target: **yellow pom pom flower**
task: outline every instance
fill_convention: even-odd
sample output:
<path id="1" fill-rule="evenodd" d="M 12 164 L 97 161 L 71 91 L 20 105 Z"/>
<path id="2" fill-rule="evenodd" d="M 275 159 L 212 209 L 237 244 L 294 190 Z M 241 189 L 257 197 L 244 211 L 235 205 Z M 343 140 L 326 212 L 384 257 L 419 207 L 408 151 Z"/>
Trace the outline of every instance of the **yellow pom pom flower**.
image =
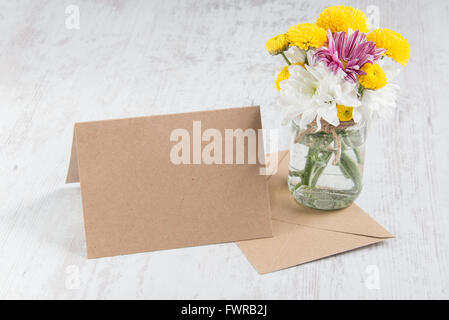
<path id="1" fill-rule="evenodd" d="M 280 82 L 289 78 L 290 76 L 290 74 L 288 70 L 288 66 L 285 66 L 282 70 L 278 75 L 276 82 L 276 87 L 279 92 L 281 90 L 280 83 Z"/>
<path id="2" fill-rule="evenodd" d="M 332 6 L 327 8 L 321 13 L 316 22 L 318 26 L 326 30 L 330 29 L 333 32 L 339 32 L 343 31 L 347 32 L 350 27 L 353 31 L 358 30 L 364 33 L 369 32 L 368 23 L 366 16 L 361 10 L 347 6 L 338 5 L 336 6 Z"/>
<path id="3" fill-rule="evenodd" d="M 337 113 L 339 120 L 343 122 L 352 120 L 353 118 L 353 107 L 349 107 L 342 105 L 337 105 Z"/>
<path id="4" fill-rule="evenodd" d="M 388 83 L 386 75 L 382 68 L 377 64 L 366 63 L 362 68 L 362 70 L 367 74 L 358 76 L 360 84 L 364 87 L 368 89 L 377 90 L 383 87 Z"/>
<path id="5" fill-rule="evenodd" d="M 304 50 L 308 50 L 310 47 L 317 48 L 321 47 L 327 42 L 327 37 L 326 30 L 323 29 L 314 24 L 308 23 L 299 24 L 292 27 L 287 31 L 287 36 L 290 42 L 290 46 L 296 46 Z"/>
<path id="6" fill-rule="evenodd" d="M 290 74 L 288 68 L 290 66 L 285 66 L 278 75 L 276 82 L 276 87 L 279 92 L 281 90 L 280 83 L 281 81 L 286 80 L 290 77 Z M 292 65 L 299 65 L 304 67 L 304 63 L 297 62 L 299 63 L 295 63 Z"/>
<path id="7" fill-rule="evenodd" d="M 285 34 L 281 34 L 270 39 L 266 44 L 266 48 L 267 50 L 270 54 L 275 55 L 279 54 L 283 52 L 289 48 L 289 42 L 288 38 Z"/>
<path id="8" fill-rule="evenodd" d="M 410 58 L 410 45 L 406 39 L 400 34 L 392 30 L 384 28 L 374 30 L 367 35 L 367 40 L 370 41 L 375 42 L 377 47 L 386 49 L 386 55 L 404 66 L 407 65 Z"/>

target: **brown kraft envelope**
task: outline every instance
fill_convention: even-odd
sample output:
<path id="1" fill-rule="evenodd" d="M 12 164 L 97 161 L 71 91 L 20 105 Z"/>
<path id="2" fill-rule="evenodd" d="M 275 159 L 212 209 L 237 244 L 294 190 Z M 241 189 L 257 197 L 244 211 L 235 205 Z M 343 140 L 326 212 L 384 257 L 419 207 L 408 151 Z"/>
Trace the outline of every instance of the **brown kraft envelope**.
<path id="1" fill-rule="evenodd" d="M 259 273 L 263 274 L 306 263 L 315 260 L 376 243 L 394 236 L 386 230 L 355 204 L 345 209 L 336 211 L 319 211 L 301 206 L 294 200 L 288 189 L 287 180 L 289 165 L 289 152 L 282 152 L 278 154 L 279 166 L 277 173 L 268 178 L 269 182 L 271 209 L 273 224 L 273 237 L 270 238 L 236 242 L 251 263 Z"/>
<path id="2" fill-rule="evenodd" d="M 209 128 L 217 129 L 225 137 L 225 129 L 261 129 L 260 107 L 246 107 L 222 110 L 80 123 L 75 124 L 71 159 L 66 183 L 80 182 L 88 258 L 95 258 L 166 249 L 219 243 L 272 236 L 272 231 L 267 178 L 259 174 L 260 164 L 218 164 L 205 164 L 197 159 L 195 164 L 175 164 L 171 161 L 170 155 L 172 148 L 177 142 L 170 141 L 172 131 L 179 128 L 186 129 L 190 136 L 190 146 L 201 150 L 208 142 L 200 142 L 202 132 Z M 199 134 L 193 128 L 193 121 L 201 121 L 201 130 Z M 244 139 L 246 152 L 249 139 Z M 192 163 L 194 155 L 192 150 L 189 155 Z M 258 150 L 263 153 L 263 145 Z"/>

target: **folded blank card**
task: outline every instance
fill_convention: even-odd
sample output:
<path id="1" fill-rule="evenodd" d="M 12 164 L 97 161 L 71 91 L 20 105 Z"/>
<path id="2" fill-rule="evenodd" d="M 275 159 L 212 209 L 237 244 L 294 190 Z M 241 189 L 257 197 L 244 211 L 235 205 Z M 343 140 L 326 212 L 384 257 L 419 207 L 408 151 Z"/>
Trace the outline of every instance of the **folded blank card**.
<path id="1" fill-rule="evenodd" d="M 157 250 L 218 243 L 272 236 L 267 177 L 259 174 L 260 164 L 174 164 L 169 155 L 175 143 L 170 139 L 172 131 L 181 128 L 188 131 L 194 145 L 193 121 L 201 121 L 202 132 L 209 128 L 217 129 L 225 136 L 224 129 L 261 129 L 261 123 L 259 106 L 221 110 L 81 123 L 75 124 L 72 152 L 66 183 L 80 182 L 87 247 L 88 258 L 95 258 Z M 197 148 L 207 145 L 203 140 Z"/>

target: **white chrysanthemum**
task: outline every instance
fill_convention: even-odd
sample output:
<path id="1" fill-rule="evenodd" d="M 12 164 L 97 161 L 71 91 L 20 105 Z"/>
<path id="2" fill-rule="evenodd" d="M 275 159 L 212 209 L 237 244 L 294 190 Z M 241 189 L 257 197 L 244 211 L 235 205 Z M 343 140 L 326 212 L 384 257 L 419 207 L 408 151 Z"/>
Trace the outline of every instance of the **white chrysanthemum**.
<path id="1" fill-rule="evenodd" d="M 393 116 L 396 106 L 396 102 L 397 94 L 400 88 L 398 85 L 389 83 L 384 87 L 380 89 L 376 90 L 364 90 L 361 99 L 361 104 L 360 108 L 354 109 L 353 117 L 355 122 L 366 121 L 370 122 L 370 121 L 377 118 L 386 119 Z"/>
<path id="2" fill-rule="evenodd" d="M 299 63 L 304 64 L 306 56 L 306 51 L 301 49 L 298 47 L 291 47 L 286 51 L 284 52 L 287 57 L 292 64 L 294 64 Z"/>
<path id="3" fill-rule="evenodd" d="M 385 56 L 376 63 L 382 68 L 386 75 L 388 82 L 391 82 L 401 71 L 403 67 L 392 59 L 389 57 Z"/>
<path id="4" fill-rule="evenodd" d="M 338 118 L 336 105 L 338 104 L 353 107 L 358 107 L 360 102 L 357 96 L 356 84 L 345 80 L 342 72 L 336 75 L 323 64 L 318 64 L 314 66 L 307 65 L 304 67 L 296 65 L 289 66 L 290 78 L 281 82 L 280 103 L 286 113 L 285 122 L 289 122 L 296 117 L 301 114 L 300 126 L 304 128 L 316 118 L 319 126 L 321 117 L 334 126 L 338 126 L 340 122 Z"/>

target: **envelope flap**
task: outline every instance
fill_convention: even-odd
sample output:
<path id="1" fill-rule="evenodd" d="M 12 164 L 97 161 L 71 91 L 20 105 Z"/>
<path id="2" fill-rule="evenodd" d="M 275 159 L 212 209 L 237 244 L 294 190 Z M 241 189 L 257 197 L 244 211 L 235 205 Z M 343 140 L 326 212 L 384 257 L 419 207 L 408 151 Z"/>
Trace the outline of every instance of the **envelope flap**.
<path id="1" fill-rule="evenodd" d="M 329 231 L 312 228 L 295 224 L 273 221 L 273 238 L 268 238 L 236 242 L 251 263 L 260 274 L 264 274 L 309 262 L 383 241 L 383 239 Z"/>
<path id="2" fill-rule="evenodd" d="M 272 216 L 273 220 L 282 221 L 315 228 L 352 234 L 369 236 L 380 238 L 390 238 L 394 236 L 385 229 L 362 210 L 361 208 L 354 204 L 347 208 L 335 211 L 320 211 L 304 207 L 298 204 L 294 199 L 288 189 L 287 183 L 287 179 L 289 167 L 289 154 L 284 155 L 280 154 L 280 161 L 278 170 L 276 174 L 270 177 L 269 182 Z"/>

